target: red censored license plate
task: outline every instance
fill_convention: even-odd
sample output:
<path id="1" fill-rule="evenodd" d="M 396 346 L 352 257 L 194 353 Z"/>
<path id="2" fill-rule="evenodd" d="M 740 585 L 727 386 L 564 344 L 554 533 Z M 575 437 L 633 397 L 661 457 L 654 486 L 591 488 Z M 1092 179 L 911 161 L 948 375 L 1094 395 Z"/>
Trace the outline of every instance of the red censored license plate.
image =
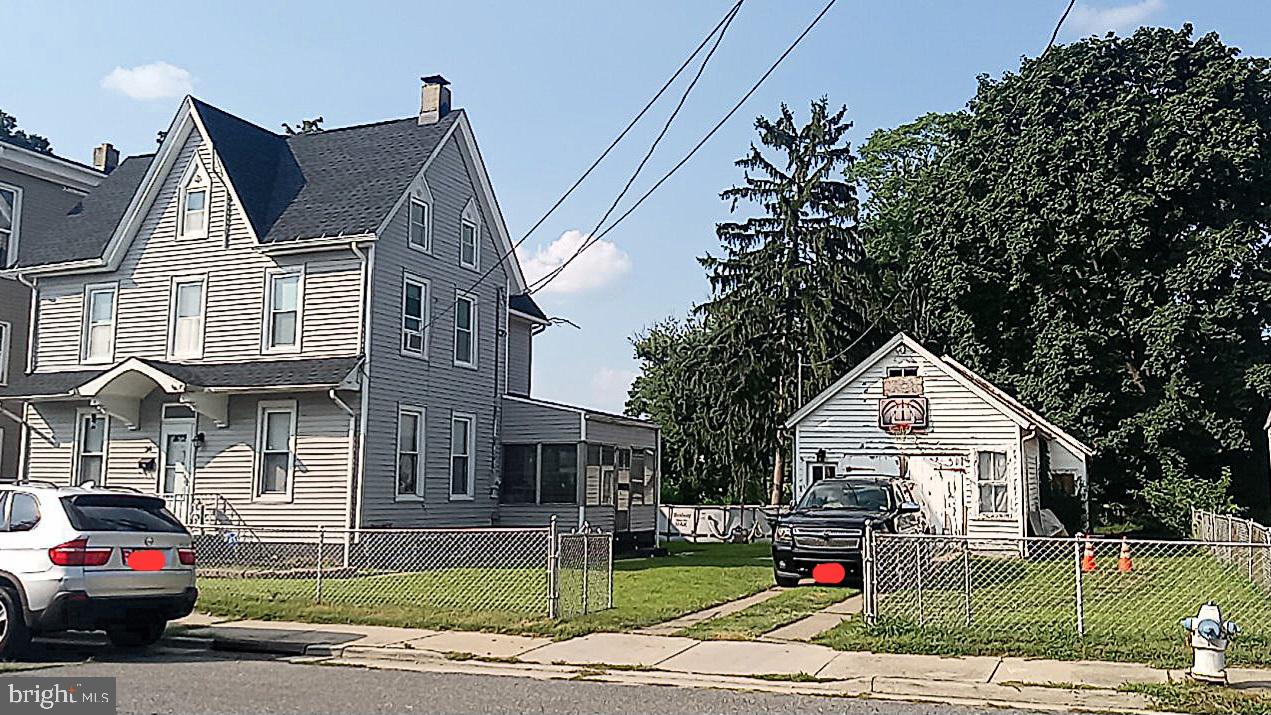
<path id="1" fill-rule="evenodd" d="M 166 562 L 166 556 L 164 551 L 152 549 L 121 549 L 122 554 L 125 562 L 131 569 L 141 571 L 157 571 L 162 569 Z"/>

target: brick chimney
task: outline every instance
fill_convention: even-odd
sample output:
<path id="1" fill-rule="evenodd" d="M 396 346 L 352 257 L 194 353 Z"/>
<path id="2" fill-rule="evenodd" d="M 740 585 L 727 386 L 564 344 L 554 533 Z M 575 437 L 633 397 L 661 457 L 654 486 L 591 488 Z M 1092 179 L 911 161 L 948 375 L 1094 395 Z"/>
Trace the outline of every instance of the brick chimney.
<path id="1" fill-rule="evenodd" d="M 421 78 L 422 83 L 420 111 L 418 117 L 418 124 L 422 126 L 436 123 L 451 111 L 451 92 L 448 86 L 449 82 L 439 74 Z"/>
<path id="2" fill-rule="evenodd" d="M 93 166 L 98 170 L 108 174 L 112 172 L 118 166 L 120 157 L 119 151 L 110 143 L 104 143 L 94 149 L 93 154 Z"/>

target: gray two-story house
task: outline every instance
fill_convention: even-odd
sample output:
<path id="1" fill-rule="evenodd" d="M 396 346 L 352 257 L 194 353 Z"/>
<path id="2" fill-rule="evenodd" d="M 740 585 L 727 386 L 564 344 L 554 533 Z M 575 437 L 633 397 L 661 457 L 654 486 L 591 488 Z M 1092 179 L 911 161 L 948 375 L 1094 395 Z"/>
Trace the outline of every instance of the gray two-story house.
<path id="1" fill-rule="evenodd" d="M 91 189 L 99 184 L 110 166 L 102 166 L 100 170 L 48 153 L 38 152 L 0 139 L 0 270 L 15 265 L 20 245 L 47 240 L 47 230 Z M 27 367 L 31 289 L 14 278 L 0 279 L 0 386 L 8 385 L 11 376 L 21 376 Z M 20 402 L 0 401 L 0 480 L 11 480 L 18 474 L 20 450 Z M 103 145 L 98 152 L 103 163 L 116 154 L 109 145 Z"/>
<path id="2" fill-rule="evenodd" d="M 56 241 L 20 245 L 12 274 L 36 287 L 30 370 L 0 392 L 27 401 L 22 417 L 22 475 L 60 483 L 94 482 L 164 493 L 183 518 L 233 524 L 346 528 L 545 524 L 555 514 L 567 527 L 586 522 L 638 542 L 652 541 L 657 497 L 658 429 L 648 422 L 530 398 L 532 337 L 551 323 L 529 295 L 466 112 L 450 107 L 450 89 L 439 76 L 424 79 L 419 113 L 404 119 L 293 135 L 276 134 L 193 98 L 185 99 L 155 154 L 130 157 L 59 220 Z"/>

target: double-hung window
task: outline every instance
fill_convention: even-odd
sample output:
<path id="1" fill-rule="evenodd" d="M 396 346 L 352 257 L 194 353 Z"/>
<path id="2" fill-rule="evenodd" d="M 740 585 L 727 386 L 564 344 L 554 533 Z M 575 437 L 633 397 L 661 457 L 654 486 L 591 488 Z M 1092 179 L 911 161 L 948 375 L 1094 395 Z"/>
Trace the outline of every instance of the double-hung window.
<path id="1" fill-rule="evenodd" d="M 475 416 L 456 413 L 452 415 L 450 459 L 450 496 L 452 500 L 465 499 L 469 500 L 474 498 L 474 464 L 473 454 L 475 423 Z"/>
<path id="2" fill-rule="evenodd" d="M 0 184 L 0 269 L 7 268 L 15 264 L 17 259 L 18 234 L 20 229 L 21 191 L 18 187 Z"/>
<path id="3" fill-rule="evenodd" d="M 297 408 L 294 401 L 261 402 L 259 406 L 257 442 L 257 477 L 256 496 L 268 498 L 291 498 L 294 480 Z"/>
<path id="4" fill-rule="evenodd" d="M 477 324 L 478 314 L 476 297 L 466 293 L 457 293 L 454 314 L 454 365 L 472 368 L 477 368 L 476 347 Z"/>
<path id="5" fill-rule="evenodd" d="M 303 304 L 304 274 L 302 270 L 290 269 L 267 273 L 263 342 L 264 352 L 271 353 L 299 352 L 303 322 Z"/>
<path id="6" fill-rule="evenodd" d="M 205 277 L 173 279 L 170 302 L 169 356 L 175 358 L 197 358 L 202 356 L 204 339 L 205 286 L 206 282 Z"/>
<path id="7" fill-rule="evenodd" d="M 478 259 L 479 227 L 475 221 L 465 219 L 461 222 L 460 245 L 460 264 L 465 267 L 479 270 Z"/>
<path id="8" fill-rule="evenodd" d="M 1009 514 L 1009 504 L 1007 470 L 1007 455 L 1003 452 L 977 452 L 977 479 L 979 514 Z"/>
<path id="9" fill-rule="evenodd" d="M 82 361 L 86 363 L 108 363 L 113 360 L 114 352 L 117 294 L 118 285 L 114 283 L 108 284 L 90 284 L 85 287 L 83 301 L 84 306 L 83 345 Z"/>
<path id="10" fill-rule="evenodd" d="M 425 280 L 406 273 L 403 280 L 402 307 L 402 327 L 401 350 L 403 354 L 426 358 L 428 342 L 427 338 L 430 309 L 429 300 L 429 283 Z"/>
<path id="11" fill-rule="evenodd" d="M 8 370 L 12 347 L 12 328 L 9 322 L 0 321 L 0 385 L 6 385 L 8 380 Z"/>
<path id="12" fill-rule="evenodd" d="M 109 417 L 87 410 L 77 412 L 75 443 L 73 484 L 91 482 L 101 486 L 104 477 L 109 434 Z"/>
<path id="13" fill-rule="evenodd" d="M 399 499 L 423 498 L 424 493 L 423 469 L 425 452 L 425 410 L 421 408 L 402 406 L 399 408 L 398 423 L 397 480 L 396 494 Z"/>
<path id="14" fill-rule="evenodd" d="M 411 198 L 409 208 L 408 240 L 410 247 L 427 253 L 431 251 L 431 206 L 426 202 L 416 198 Z"/>

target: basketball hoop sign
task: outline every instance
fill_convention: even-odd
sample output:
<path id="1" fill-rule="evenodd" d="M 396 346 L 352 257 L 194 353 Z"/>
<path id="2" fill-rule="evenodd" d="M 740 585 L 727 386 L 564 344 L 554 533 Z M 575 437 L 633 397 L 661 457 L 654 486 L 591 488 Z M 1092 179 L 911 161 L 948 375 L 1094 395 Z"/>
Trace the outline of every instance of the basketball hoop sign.
<path id="1" fill-rule="evenodd" d="M 879 427 L 885 431 L 895 434 L 906 434 L 927 429 L 928 425 L 928 402 L 926 397 L 910 396 L 902 397 L 885 397 L 879 401 Z"/>

